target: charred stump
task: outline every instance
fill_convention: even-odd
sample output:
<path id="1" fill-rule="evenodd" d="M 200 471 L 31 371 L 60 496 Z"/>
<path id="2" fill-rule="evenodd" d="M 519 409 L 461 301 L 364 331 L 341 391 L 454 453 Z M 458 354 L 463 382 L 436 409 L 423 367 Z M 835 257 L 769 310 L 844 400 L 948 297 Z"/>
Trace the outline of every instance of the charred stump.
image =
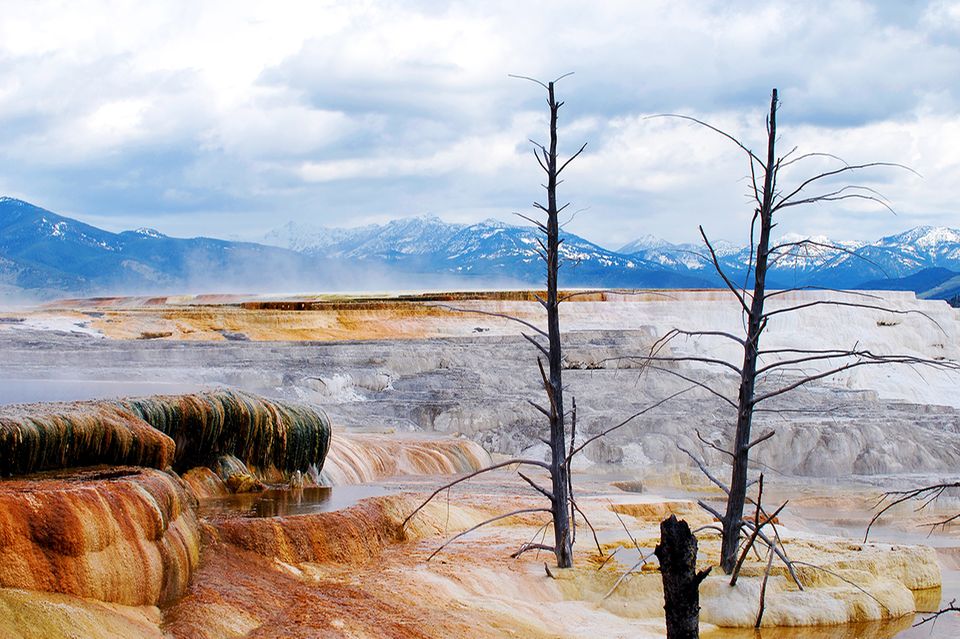
<path id="1" fill-rule="evenodd" d="M 697 541 L 686 522 L 672 515 L 660 523 L 661 539 L 655 550 L 655 555 L 659 559 L 664 592 L 664 606 L 668 639 L 699 639 L 699 586 L 709 573 L 711 568 L 696 572 Z"/>

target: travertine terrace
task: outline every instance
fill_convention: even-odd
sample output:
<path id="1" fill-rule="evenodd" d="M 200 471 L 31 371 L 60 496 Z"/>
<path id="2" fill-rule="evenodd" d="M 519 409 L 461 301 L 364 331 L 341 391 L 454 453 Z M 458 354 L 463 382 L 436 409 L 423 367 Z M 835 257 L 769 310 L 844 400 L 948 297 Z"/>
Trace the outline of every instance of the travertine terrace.
<path id="1" fill-rule="evenodd" d="M 538 395 L 534 352 L 503 313 L 539 322 L 539 306 L 530 292 L 393 296 L 186 297 L 76 300 L 0 315 L 5 401 L 58 400 L 62 404 L 1 409 L 0 420 L 55 413 L 59 424 L 87 419 L 124 441 L 145 419 L 163 427 L 115 450 L 92 448 L 81 459 L 110 467 L 83 471 L 62 450 L 16 472 L 44 474 L 5 480 L 0 501 L 12 516 L 1 532 L 23 563 L 0 583 L 0 632 L 10 637 L 103 636 L 244 637 L 661 636 L 659 577 L 652 564 L 604 598 L 623 571 L 640 557 L 623 528 L 627 526 L 643 553 L 654 548 L 659 520 L 672 511 L 701 526 L 711 522 L 689 498 L 717 499 L 675 445 L 698 452 L 722 475 L 724 458 L 701 440 L 723 443 L 732 422 L 730 411 L 703 390 L 691 390 L 586 450 L 575 466 L 581 503 L 597 528 L 602 557 L 582 521 L 578 523 L 577 568 L 549 579 L 534 554 L 510 561 L 510 551 L 542 530 L 542 517 L 517 518 L 473 534 L 426 563 L 442 539 L 512 505 L 538 503 L 511 472 L 491 474 L 433 504 L 407 527 L 400 525 L 419 497 L 448 476 L 480 467 L 500 455 L 543 456 L 540 419 L 525 401 Z M 911 545 L 925 541 L 910 528 L 937 515 L 901 509 L 871 544 L 822 537 L 865 525 L 877 488 L 952 476 L 960 456 L 960 415 L 955 376 L 946 371 L 863 367 L 818 382 L 780 400 L 758 420 L 778 433 L 757 457 L 771 482 L 770 499 L 794 499 L 781 518 L 788 550 L 797 558 L 823 567 L 803 569 L 804 593 L 792 586 L 781 567 L 771 577 L 763 637 L 892 637 L 911 624 L 913 610 L 938 604 L 941 562 L 950 573 L 958 552 L 948 532 L 936 538 L 937 551 Z M 594 292 L 573 297 L 562 309 L 567 361 L 566 382 L 577 399 L 582 437 L 594 433 L 681 389 L 685 383 L 675 375 L 642 371 L 636 358 L 670 328 L 739 330 L 738 309 L 718 291 Z M 884 293 L 883 302 L 898 313 L 816 305 L 769 328 L 768 346 L 860 346 L 932 359 L 960 359 L 958 312 L 939 302 L 918 302 L 911 295 Z M 380 494 L 334 512 L 258 518 L 227 510 L 203 510 L 208 500 L 277 483 L 295 487 L 316 482 L 342 486 L 376 482 Z M 160 414 L 206 411 L 207 400 L 117 401 L 127 395 L 210 391 L 225 387 L 246 403 L 293 407 L 261 409 L 273 415 L 294 411 L 279 431 L 253 418 L 242 437 L 207 438 Z M 717 575 L 703 584 L 703 621 L 709 637 L 741 636 L 720 626 L 752 626 L 764 561 L 757 561 L 733 590 Z M 320 406 L 334 430 L 323 471 L 308 464 L 320 443 L 289 447 L 299 405 Z M 702 339 L 673 342 L 673 352 L 735 357 L 726 345 Z M 691 364 L 676 364 L 673 370 L 731 388 L 735 381 Z M 716 535 L 701 531 L 702 563 L 716 558 Z M 154 575 L 133 585 L 124 552 Z M 777 631 L 776 626 L 852 623 L 831 630 Z M 53 509 L 59 522 L 94 522 L 43 534 Z M 825 293 L 798 293 L 776 303 L 822 302 Z M 211 445 L 216 463 L 181 453 Z M 848 520 L 822 514 L 840 504 Z"/>

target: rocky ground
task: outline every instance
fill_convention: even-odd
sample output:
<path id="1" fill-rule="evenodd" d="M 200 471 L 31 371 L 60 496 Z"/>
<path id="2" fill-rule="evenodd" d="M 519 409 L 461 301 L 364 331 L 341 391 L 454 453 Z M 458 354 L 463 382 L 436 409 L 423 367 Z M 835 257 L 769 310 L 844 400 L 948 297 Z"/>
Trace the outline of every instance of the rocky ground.
<path id="1" fill-rule="evenodd" d="M 541 396 L 535 349 L 518 335 L 519 327 L 496 316 L 424 309 L 420 302 L 307 311 L 245 308 L 236 305 L 140 306 L 128 309 L 115 300 L 112 307 L 49 310 L 40 315 L 10 316 L 0 326 L 0 349 L 8 401 L 19 399 L 72 399 L 92 393 L 130 395 L 227 385 L 271 396 L 319 403 L 342 428 L 435 432 L 468 436 L 494 453 L 543 455 L 541 418 L 528 402 Z M 564 317 L 568 392 L 577 398 L 580 433 L 585 436 L 608 427 L 682 390 L 683 394 L 637 418 L 614 435 L 586 449 L 580 465 L 613 464 L 630 468 L 687 461 L 677 443 L 716 466 L 725 458 L 702 440 L 721 445 L 728 440 L 735 413 L 729 405 L 686 380 L 703 382 L 733 398 L 739 381 L 726 369 L 689 363 L 659 363 L 666 370 L 642 372 L 636 356 L 646 355 L 654 341 L 675 327 L 737 331 L 737 308 L 714 292 L 671 292 L 672 298 L 617 299 L 567 303 Z M 758 449 L 758 461 L 777 473 L 819 477 L 915 473 L 930 475 L 956 472 L 960 458 L 959 373 L 922 366 L 874 366 L 851 369 L 770 401 L 756 417 L 756 433 L 777 430 L 769 444 Z M 958 311 L 940 302 L 919 302 L 896 292 L 883 302 L 900 312 L 892 315 L 864 309 L 818 306 L 770 324 L 767 348 L 826 348 L 854 346 L 936 360 L 960 359 Z M 104 339 L 153 327 L 151 334 L 165 334 L 155 322 L 196 326 L 198 316 L 221 332 L 207 334 L 213 341 L 186 339 L 180 334 L 158 339 Z M 662 354 L 708 356 L 737 362 L 736 347 L 723 340 L 678 339 Z M 449 303 L 485 312 L 507 312 L 537 322 L 537 304 L 529 301 L 463 300 Z M 760 390 L 781 387 L 818 368 L 810 366 L 767 380 Z M 314 327 L 295 340 L 283 339 L 290 324 Z M 262 340 L 237 339 L 254 325 Z M 812 293 L 787 302 L 796 304 L 820 300 Z M 393 322 L 398 335 L 383 340 L 382 331 Z"/>
<path id="2" fill-rule="evenodd" d="M 535 301 L 504 297 L 325 306 L 241 304 L 238 300 L 107 300 L 0 314 L 0 401 L 64 400 L 196 390 L 220 385 L 323 405 L 335 427 L 333 471 L 346 483 L 374 479 L 389 492 L 426 490 L 440 478 L 389 480 L 384 476 L 410 473 L 430 457 L 429 473 L 457 470 L 461 447 L 444 444 L 419 452 L 423 438 L 457 436 L 476 441 L 494 455 L 544 455 L 542 420 L 527 401 L 541 396 L 534 350 L 509 321 L 485 313 L 510 313 L 535 322 L 539 316 Z M 447 558 L 423 563 L 440 539 L 507 505 L 528 503 L 514 474 L 503 472 L 456 493 L 452 510 L 435 510 L 414 534 L 397 533 L 398 516 L 412 505 L 409 497 L 377 497 L 339 514 L 253 520 L 227 515 L 200 517 L 204 551 L 186 596 L 162 608 L 127 606 L 124 602 L 60 601 L 59 591 L 28 599 L 18 590 L 0 589 L 0 628 L 9 634 L 33 620 L 55 636 L 75 619 L 94 636 L 242 637 L 311 636 L 321 629 L 330 636 L 659 636 L 657 574 L 642 574 L 608 600 L 602 598 L 627 566 L 613 561 L 601 568 L 582 525 L 577 551 L 587 564 L 556 581 L 544 576 L 541 558 L 510 562 L 508 548 L 535 536 L 541 522 L 517 520 L 456 544 Z M 798 553 L 866 584 L 875 600 L 816 570 L 807 577 L 817 592 L 798 595 L 779 574 L 767 624 L 859 622 L 827 633 L 766 630 L 763 637 L 892 637 L 908 628 L 912 608 L 936 608 L 940 591 L 917 603 L 909 590 L 936 585 L 938 559 L 953 589 L 958 544 L 948 531 L 935 538 L 938 551 L 899 550 L 893 545 L 922 542 L 912 527 L 957 505 L 949 497 L 928 514 L 901 507 L 879 534 L 880 546 L 822 540 L 822 532 L 859 535 L 880 489 L 956 477 L 960 449 L 960 400 L 955 373 L 928 367 L 898 368 L 863 367 L 832 376 L 772 401 L 757 417 L 756 432 L 777 431 L 759 451 L 757 469 L 767 474 L 771 500 L 792 499 L 782 519 Z M 567 391 L 578 398 L 578 437 L 585 438 L 681 392 L 585 450 L 576 464 L 579 490 L 600 531 L 605 552 L 632 545 L 614 511 L 622 516 L 642 547 L 656 542 L 656 524 L 671 508 L 693 521 L 708 522 L 686 497 L 716 499 L 677 444 L 691 451 L 724 476 L 724 455 L 715 449 L 730 438 L 731 408 L 687 379 L 699 380 L 728 395 L 736 391 L 736 379 L 711 367 L 687 363 L 664 364 L 665 371 L 642 370 L 638 357 L 672 328 L 738 330 L 738 309 L 717 292 L 673 292 L 669 295 L 604 296 L 567 304 L 564 313 Z M 768 347 L 822 344 L 863 347 L 939 361 L 959 359 L 957 310 L 889 293 L 893 314 L 859 308 L 814 306 L 802 318 L 770 324 Z M 757 575 L 734 594 L 724 590 L 719 577 L 705 586 L 704 622 L 747 626 L 755 612 Z M 676 341 L 667 353 L 736 359 L 730 345 L 701 339 Z M 703 560 L 708 563 L 717 543 L 705 532 Z M 766 380 L 771 388 L 791 382 L 801 371 L 789 371 L 786 377 Z M 784 300 L 783 304 L 823 301 L 816 293 Z M 739 637 L 737 631 L 712 629 L 713 637 Z M 337 433 L 353 433 L 351 444 L 338 444 Z M 482 312 L 456 313 L 440 303 Z"/>

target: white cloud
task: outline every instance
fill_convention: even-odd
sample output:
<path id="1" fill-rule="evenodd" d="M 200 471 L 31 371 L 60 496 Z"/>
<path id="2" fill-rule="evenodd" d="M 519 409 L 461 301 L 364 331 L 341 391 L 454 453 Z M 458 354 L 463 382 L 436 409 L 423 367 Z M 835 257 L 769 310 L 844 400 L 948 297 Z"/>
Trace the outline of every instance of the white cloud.
<path id="1" fill-rule="evenodd" d="M 590 206 L 569 228 L 599 242 L 615 246 L 628 236 L 654 233 L 675 240 L 693 239 L 698 222 L 735 237 L 749 212 L 743 159 L 723 139 L 680 121 L 643 119 L 652 112 L 682 112 L 708 119 L 761 147 L 765 99 L 772 85 L 781 88 L 783 145 L 834 152 L 852 161 L 882 159 L 906 162 L 924 175 L 924 180 L 895 172 L 864 176 L 891 198 L 900 217 L 868 213 L 856 206 L 823 207 L 783 221 L 786 230 L 868 238 L 918 222 L 952 223 L 960 174 L 959 139 L 960 4 L 952 2 L 900 5 L 859 1 L 763 4 L 683 1 L 537 2 L 286 2 L 276 5 L 245 0 L 232 2 L 4 2 L 0 33 L 0 124 L 5 132 L 0 189 L 69 212 L 154 224 L 156 215 L 179 232 L 216 234 L 226 213 L 237 212 L 235 226 L 260 228 L 264 214 L 277 221 L 300 217 L 333 224 L 427 212 L 462 221 L 473 215 L 507 218 L 540 194 L 538 175 L 526 139 L 544 137 L 543 94 L 537 86 L 505 77 L 511 72 L 549 78 L 574 69 L 576 75 L 563 81 L 562 146 L 568 152 L 588 140 L 587 153 L 571 167 L 562 191 L 579 207 Z"/>

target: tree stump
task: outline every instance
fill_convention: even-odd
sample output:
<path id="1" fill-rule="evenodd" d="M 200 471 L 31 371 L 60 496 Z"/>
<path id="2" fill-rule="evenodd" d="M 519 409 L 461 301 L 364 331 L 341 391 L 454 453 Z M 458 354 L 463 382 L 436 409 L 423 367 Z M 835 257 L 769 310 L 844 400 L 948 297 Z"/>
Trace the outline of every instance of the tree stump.
<path id="1" fill-rule="evenodd" d="M 687 523 L 672 515 L 660 523 L 661 539 L 655 550 L 655 554 L 659 560 L 664 592 L 664 606 L 668 639 L 699 639 L 699 586 L 709 573 L 711 568 L 696 573 L 697 541 Z"/>

